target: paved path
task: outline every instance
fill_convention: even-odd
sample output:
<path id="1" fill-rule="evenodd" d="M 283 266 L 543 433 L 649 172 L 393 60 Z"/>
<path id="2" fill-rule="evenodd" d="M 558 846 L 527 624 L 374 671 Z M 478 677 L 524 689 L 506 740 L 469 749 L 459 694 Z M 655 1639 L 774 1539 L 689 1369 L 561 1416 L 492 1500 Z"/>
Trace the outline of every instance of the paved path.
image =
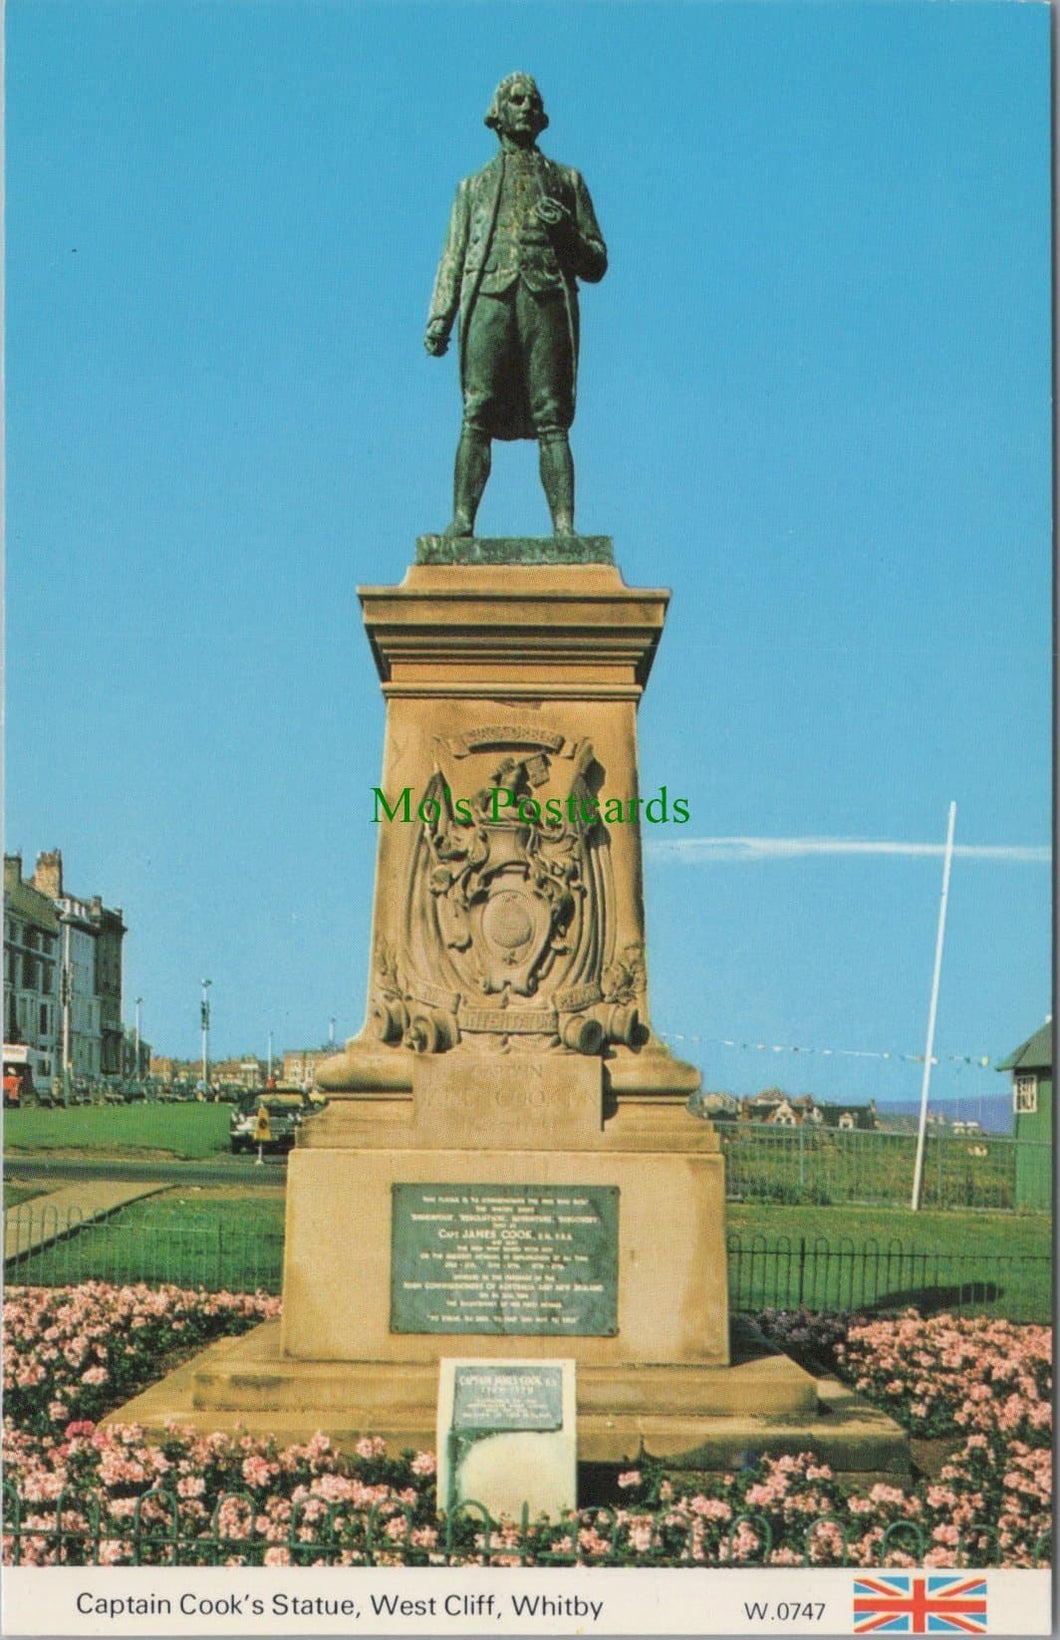
<path id="1" fill-rule="evenodd" d="M 10 1181 L 86 1179 L 118 1180 L 160 1183 L 259 1185 L 278 1187 L 286 1177 L 287 1153 L 265 1156 L 263 1167 L 257 1167 L 253 1156 L 221 1157 L 214 1161 L 182 1160 L 168 1156 L 164 1159 L 135 1161 L 104 1157 L 88 1160 L 83 1152 L 77 1157 L 37 1152 L 31 1154 L 7 1149 L 4 1160 L 4 1172 Z"/>
<path id="2" fill-rule="evenodd" d="M 4 1260 L 35 1250 L 56 1240 L 73 1226 L 102 1218 L 128 1203 L 166 1188 L 163 1183 L 139 1181 L 135 1183 L 98 1180 L 87 1180 L 46 1194 L 7 1210 L 4 1216 Z"/>

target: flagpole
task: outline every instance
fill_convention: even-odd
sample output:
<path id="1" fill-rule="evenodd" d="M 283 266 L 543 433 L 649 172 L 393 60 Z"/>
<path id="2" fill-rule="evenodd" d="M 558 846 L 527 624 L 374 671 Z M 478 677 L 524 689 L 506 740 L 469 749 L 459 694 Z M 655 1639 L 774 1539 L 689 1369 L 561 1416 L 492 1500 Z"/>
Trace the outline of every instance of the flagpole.
<path id="1" fill-rule="evenodd" d="M 920 1205 L 929 1090 L 930 1084 L 938 997 L 939 991 L 955 825 L 956 802 L 950 802 L 935 958 L 926 1041 L 911 1209 L 917 1211 Z"/>

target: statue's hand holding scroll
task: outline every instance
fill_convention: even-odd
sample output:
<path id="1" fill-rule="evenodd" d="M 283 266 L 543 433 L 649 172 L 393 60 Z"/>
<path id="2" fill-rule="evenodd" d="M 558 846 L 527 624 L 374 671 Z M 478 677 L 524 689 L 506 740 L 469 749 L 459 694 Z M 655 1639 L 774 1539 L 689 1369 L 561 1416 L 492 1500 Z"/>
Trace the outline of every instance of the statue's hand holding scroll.
<path id="1" fill-rule="evenodd" d="M 550 196 L 543 196 L 534 204 L 534 210 L 539 219 L 549 227 L 569 226 L 571 221 L 570 212 L 562 202 Z"/>

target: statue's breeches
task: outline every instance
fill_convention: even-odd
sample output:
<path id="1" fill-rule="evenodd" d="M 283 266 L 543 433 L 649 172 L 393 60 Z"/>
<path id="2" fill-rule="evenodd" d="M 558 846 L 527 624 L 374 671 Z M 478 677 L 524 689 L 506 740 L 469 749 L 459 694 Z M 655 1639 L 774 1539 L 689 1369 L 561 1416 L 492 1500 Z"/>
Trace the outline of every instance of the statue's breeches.
<path id="1" fill-rule="evenodd" d="M 530 438 L 554 430 L 570 428 L 574 413 L 575 364 L 566 291 L 561 288 L 534 294 L 521 279 L 501 295 L 478 294 L 473 307 L 463 348 L 464 425 L 487 436 L 503 439 Z"/>

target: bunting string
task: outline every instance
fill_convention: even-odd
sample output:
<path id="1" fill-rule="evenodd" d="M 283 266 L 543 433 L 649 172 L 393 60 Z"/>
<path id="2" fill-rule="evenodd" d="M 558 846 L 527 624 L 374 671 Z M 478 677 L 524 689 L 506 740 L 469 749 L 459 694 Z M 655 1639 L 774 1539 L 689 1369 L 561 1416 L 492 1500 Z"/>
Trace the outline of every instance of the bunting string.
<path id="1" fill-rule="evenodd" d="M 824 1057 L 842 1057 L 878 1061 L 887 1061 L 924 1064 L 925 1054 L 894 1051 L 866 1050 L 769 1043 L 705 1037 L 700 1035 L 658 1031 L 654 1033 L 667 1042 L 686 1043 L 776 1054 L 794 1054 Z M 989 1055 L 945 1054 L 932 1056 L 932 1066 L 942 1063 L 971 1066 L 978 1069 L 991 1069 L 995 1061 Z"/>

